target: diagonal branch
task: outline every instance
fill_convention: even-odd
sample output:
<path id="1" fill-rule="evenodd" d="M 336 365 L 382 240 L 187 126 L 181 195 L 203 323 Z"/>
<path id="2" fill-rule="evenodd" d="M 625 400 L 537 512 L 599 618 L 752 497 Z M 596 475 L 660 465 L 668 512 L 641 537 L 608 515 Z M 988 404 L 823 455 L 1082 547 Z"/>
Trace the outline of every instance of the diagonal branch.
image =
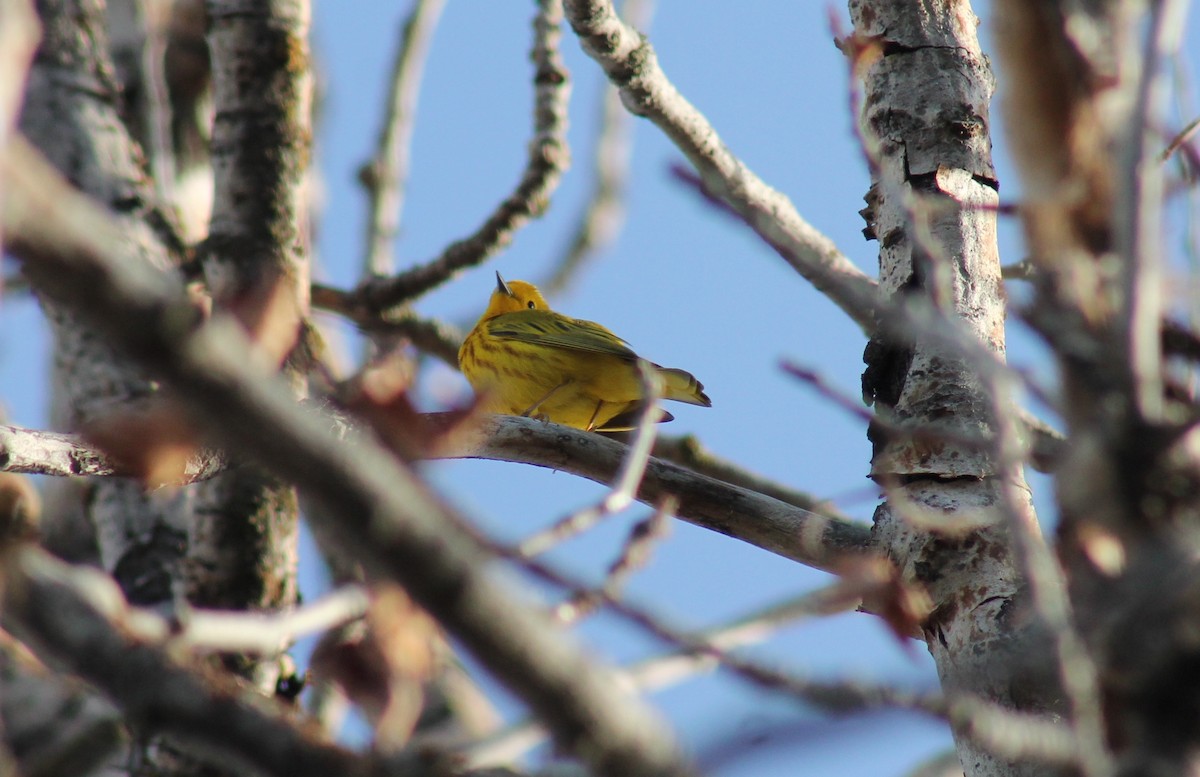
<path id="1" fill-rule="evenodd" d="M 561 0 L 539 0 L 539 14 L 534 21 L 535 41 L 533 57 L 536 66 L 535 83 L 534 136 L 530 143 L 527 166 L 518 185 L 474 234 L 449 246 L 438 258 L 386 279 L 369 282 L 356 293 L 357 300 L 376 313 L 417 297 L 449 279 L 461 270 L 478 264 L 508 244 L 517 230 L 531 219 L 542 214 L 570 160 L 566 132 L 569 79 L 558 50 L 562 17 Z"/>
<path id="2" fill-rule="evenodd" d="M 867 525 L 813 513 L 762 494 L 695 473 L 678 465 L 651 457 L 636 496 L 639 501 L 653 506 L 668 494 L 678 498 L 677 517 L 824 571 L 835 571 L 850 557 L 867 553 L 871 533 Z M 576 474 L 599 483 L 611 484 L 626 457 L 627 446 L 605 437 L 531 419 L 511 416 L 495 416 L 483 419 L 476 434 L 456 436 L 439 455 L 456 458 L 478 458 L 525 463 Z"/>
<path id="3" fill-rule="evenodd" d="M 754 489 L 757 479 L 740 485 L 696 472 L 666 460 L 650 457 L 636 494 L 636 500 L 654 507 L 667 494 L 679 498 L 676 517 L 824 571 L 836 571 L 847 558 L 869 552 L 870 528 L 832 511 L 822 515 L 794 503 L 798 496 L 790 492 L 760 493 Z M 607 485 L 612 484 L 628 454 L 628 446 L 603 436 L 522 417 L 494 416 L 483 419 L 472 434 L 453 435 L 437 453 L 441 458 L 474 458 L 530 464 L 576 475 Z M 103 451 L 76 436 L 0 425 L 0 470 L 55 476 L 95 475 L 134 475 L 119 468 Z M 184 470 L 184 483 L 209 477 L 225 468 L 228 459 L 218 451 L 204 450 L 190 458 Z M 329 433 L 344 442 L 352 434 L 345 418 L 319 417 Z M 426 417 L 436 425 L 439 416 Z"/>
<path id="4" fill-rule="evenodd" d="M 364 271 L 368 277 L 383 277 L 394 272 L 393 242 L 399 230 L 407 181 L 416 106 L 423 72 L 444 0 L 415 0 L 412 10 L 405 21 L 392 70 L 388 105 L 374 156 L 360 171 L 359 176 L 369 195 L 369 215 L 365 242 L 366 248 Z"/>
<path id="5" fill-rule="evenodd" d="M 567 17 L 585 52 L 599 63 L 612 83 L 618 87 L 627 110 L 653 121 L 687 157 L 700 175 L 706 188 L 741 216 L 747 224 L 805 278 L 834 301 L 866 333 L 875 329 L 876 284 L 837 249 L 833 242 L 806 222 L 797 212 L 788 198 L 762 181 L 724 144 L 706 118 L 679 93 L 659 66 L 654 50 L 647 40 L 618 17 L 610 0 L 565 0 Z"/>
<path id="6" fill-rule="evenodd" d="M 33 548 L 26 548 L 5 559 L 4 611 L 7 621 L 44 656 L 97 686 L 123 710 L 129 719 L 164 733 L 180 735 L 270 775 L 281 777 L 313 777 L 335 774 L 352 777 L 374 774 L 369 761 L 339 747 L 314 740 L 292 725 L 283 713 L 254 692 L 229 684 L 214 683 L 214 678 L 191 671 L 170 658 L 164 650 L 130 635 L 120 627 L 121 621 L 133 615 L 115 585 L 105 592 L 112 620 L 70 583 L 70 567 Z"/>
<path id="7" fill-rule="evenodd" d="M 552 295 L 564 291 L 577 277 L 588 260 L 606 248 L 618 237 L 625 220 L 625 198 L 633 146 L 632 116 L 623 108 L 617 88 L 609 83 L 602 91 L 599 128 L 592 159 L 593 184 L 589 199 L 577 222 L 567 247 L 543 285 L 547 293 Z M 639 29 L 647 29 L 654 12 L 654 0 L 624 0 L 620 12 L 628 24 Z"/>

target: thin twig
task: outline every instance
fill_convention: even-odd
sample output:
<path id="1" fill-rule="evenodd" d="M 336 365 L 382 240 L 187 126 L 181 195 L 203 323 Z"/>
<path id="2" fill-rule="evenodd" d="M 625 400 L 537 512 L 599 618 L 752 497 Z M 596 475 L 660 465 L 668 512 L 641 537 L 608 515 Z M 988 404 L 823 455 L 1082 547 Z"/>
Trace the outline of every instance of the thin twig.
<path id="1" fill-rule="evenodd" d="M 71 588 L 77 598 L 112 623 L 119 623 L 128 635 L 149 644 L 200 652 L 251 653 L 264 656 L 278 655 L 304 636 L 337 627 L 362 617 L 366 613 L 369 600 L 366 590 L 359 585 L 346 585 L 307 604 L 272 612 L 224 611 L 201 609 L 182 610 L 177 620 L 169 620 L 152 610 L 130 606 L 111 576 L 95 568 L 84 566 L 72 566 L 41 557 L 31 558 L 26 570 L 34 570 L 40 579 Z"/>
<path id="2" fill-rule="evenodd" d="M 32 0 L 0 0 L 0 153 L 7 147 L 19 116 L 30 66 L 41 36 L 40 21 Z M 0 291 L 9 291 L 9 286 L 18 287 L 7 278 L 0 278 Z M 0 180 L 0 206 L 7 193 L 7 186 Z M 0 244 L 4 236 L 0 232 Z"/>
<path id="3" fill-rule="evenodd" d="M 373 321 L 363 326 L 363 331 L 369 333 L 378 332 L 395 334 L 404 337 L 419 351 L 436 358 L 451 368 L 458 369 L 458 351 L 463 338 L 462 331 L 455 326 L 436 319 L 427 319 L 412 313 L 402 313 L 396 316 L 387 316 L 380 320 Z"/>
<path id="4" fill-rule="evenodd" d="M 830 615 L 854 609 L 861 600 L 861 591 L 843 581 L 838 581 L 826 587 L 776 603 L 717 626 L 697 632 L 692 636 L 728 650 L 764 642 L 782 628 L 810 617 Z M 645 659 L 624 668 L 622 676 L 641 692 L 653 692 L 718 669 L 720 663 L 713 656 L 681 648 L 661 656 Z M 463 754 L 474 769 L 494 763 L 509 762 L 543 741 L 547 735 L 535 719 L 525 718 L 463 749 Z"/>
<path id="5" fill-rule="evenodd" d="M 338 314 L 356 325 L 365 333 L 393 333 L 405 337 L 419 350 L 434 356 L 457 370 L 458 364 L 457 353 L 463 339 L 463 333 L 455 327 L 440 321 L 423 318 L 406 309 L 396 314 L 381 315 L 370 310 L 354 294 L 322 284 L 313 284 L 311 288 L 313 308 Z"/>
<path id="6" fill-rule="evenodd" d="M 171 137 L 172 115 L 165 71 L 168 30 L 167 20 L 159 17 L 169 16 L 172 11 L 170 5 L 149 0 L 135 0 L 137 20 L 142 26 L 144 45 L 140 61 L 141 79 L 145 95 L 145 124 L 147 131 L 151 172 L 159 197 L 164 204 L 175 205 L 176 165 Z"/>
<path id="7" fill-rule="evenodd" d="M 181 627 L 170 639 L 170 645 L 180 645 L 192 650 L 273 656 L 289 648 L 300 638 L 341 626 L 363 617 L 368 609 L 369 597 L 365 589 L 356 585 L 345 585 L 304 605 L 268 613 L 233 611 L 193 610 L 185 612 L 180 619 Z"/>
<path id="8" fill-rule="evenodd" d="M 1001 755 L 1059 765 L 1074 765 L 1077 743 L 1072 731 L 1051 717 L 1020 714 L 969 695 L 957 694 L 943 701 L 936 694 L 925 694 L 852 681 L 814 681 L 731 656 L 728 651 L 765 641 L 781 628 L 803 619 L 834 614 L 855 608 L 865 593 L 860 581 L 842 580 L 822 589 L 771 606 L 716 627 L 691 634 L 676 631 L 627 603 L 609 602 L 611 611 L 641 626 L 676 649 L 667 655 L 650 658 L 627 667 L 622 678 L 642 693 L 656 691 L 722 667 L 763 688 L 790 694 L 829 713 L 842 715 L 887 708 L 907 709 L 949 720 L 971 738 Z M 512 760 L 543 741 L 545 736 L 535 720 L 526 719 L 467 747 L 463 754 L 474 768 Z M 564 576 L 532 561 L 538 568 L 532 571 L 559 585 L 571 586 Z"/>
<path id="9" fill-rule="evenodd" d="M 892 440 L 901 439 L 936 442 L 955 442 L 964 447 L 978 449 L 989 448 L 994 444 L 990 435 L 986 433 L 975 434 L 940 428 L 932 424 L 917 426 L 899 421 L 888 407 L 878 406 L 872 411 L 864 407 L 857 401 L 830 384 L 816 371 L 785 360 L 781 365 L 787 373 L 811 386 L 822 396 L 854 417 L 873 425 L 877 430 L 886 432 Z M 1052 472 L 1066 440 L 1062 435 L 1047 424 L 1026 411 L 1019 410 L 1023 432 L 1033 441 L 1028 450 L 1030 465 L 1040 472 Z M 1030 377 L 1002 363 L 992 365 L 1020 380 L 1025 387 L 1036 392 L 1037 388 Z"/>
<path id="10" fill-rule="evenodd" d="M 438 258 L 386 279 L 369 282 L 359 289 L 357 296 L 372 311 L 381 311 L 415 298 L 448 280 L 462 270 L 480 263 L 507 245 L 517 230 L 533 218 L 542 215 L 570 159 L 566 133 L 569 78 L 559 52 L 562 17 L 562 0 L 539 0 L 539 12 L 534 22 L 535 38 L 533 57 L 536 66 L 535 77 L 534 137 L 530 143 L 527 165 L 518 186 L 498 207 L 474 234 L 450 245 Z"/>
<path id="11" fill-rule="evenodd" d="M 1164 59 L 1174 55 L 1182 43 L 1189 0 L 1164 0 L 1151 5 L 1150 28 L 1147 38 L 1134 115 L 1135 129 L 1125 147 L 1125 157 L 1119 167 L 1119 177 L 1124 185 L 1117 187 L 1118 204 L 1123 217 L 1116 221 L 1116 243 L 1124 262 L 1124 293 L 1120 324 L 1126 353 L 1132 399 L 1137 412 L 1149 423 L 1160 423 L 1164 409 L 1162 358 L 1160 328 L 1163 315 L 1161 226 L 1164 194 L 1164 170 L 1155 151 L 1159 141 L 1151 129 L 1156 115 L 1162 112 L 1169 94 L 1169 78 L 1162 64 Z"/>
<path id="12" fill-rule="evenodd" d="M 665 644 L 696 654 L 711 656 L 723 667 L 755 685 L 765 689 L 789 694 L 829 712 L 845 713 L 884 708 L 908 709 L 941 718 L 945 715 L 945 702 L 939 694 L 883 686 L 814 680 L 768 666 L 760 662 L 735 656 L 710 640 L 669 625 L 662 618 L 624 600 L 614 599 L 606 602 L 607 610 L 639 627 Z M 577 595 L 586 595 L 590 588 L 540 560 L 520 557 L 514 551 L 494 543 L 488 543 L 497 554 L 511 558 L 532 575 Z"/>
<path id="13" fill-rule="evenodd" d="M 613 487 L 599 503 L 569 515 L 548 528 L 528 538 L 519 545 L 519 553 L 526 558 L 539 555 L 565 540 L 586 531 L 603 519 L 626 508 L 634 502 L 642 482 L 656 435 L 659 402 L 662 394 L 662 381 L 646 361 L 638 359 L 637 368 L 645 404 L 641 409 L 634 437 Z"/>
<path id="14" fill-rule="evenodd" d="M 0 276 L 0 293 L 10 300 L 31 294 L 32 289 L 27 279 L 19 271 L 14 273 Z"/>
<path id="15" fill-rule="evenodd" d="M 863 405 L 861 398 L 853 399 L 843 392 L 828 383 L 816 370 L 805 367 L 797 363 L 785 360 L 780 365 L 784 372 L 812 387 L 822 397 L 831 402 L 853 417 L 865 423 L 883 427 L 894 433 L 901 433 L 904 427 L 899 421 L 892 419 L 886 408 L 880 407 L 874 412 Z"/>
<path id="16" fill-rule="evenodd" d="M 548 294 L 560 294 L 574 281 L 587 261 L 607 248 L 619 235 L 625 220 L 625 201 L 634 134 L 631 116 L 621 103 L 619 91 L 611 83 L 601 90 L 600 120 L 592 164 L 593 188 L 566 249 L 549 277 L 542 285 Z M 644 32 L 648 30 L 654 11 L 654 0 L 625 0 L 621 7 L 621 15 L 627 24 Z"/>
<path id="17" fill-rule="evenodd" d="M 851 117 L 862 117 L 862 85 L 866 70 L 882 53 L 882 41 L 874 38 L 845 32 L 840 15 L 830 5 L 827 20 L 830 33 L 838 49 L 846 56 L 847 70 L 847 115 Z M 851 129 L 872 181 L 877 180 L 881 155 L 878 145 L 878 137 L 873 134 L 864 133 L 861 123 L 856 120 L 851 122 Z M 874 238 L 874 213 L 869 205 L 865 210 L 860 212 L 867 220 L 866 234 Z"/>
<path id="18" fill-rule="evenodd" d="M 404 22 L 392 68 L 387 107 L 373 158 L 361 168 L 359 177 L 369 195 L 368 217 L 365 240 L 366 252 L 362 271 L 368 278 L 389 276 L 395 269 L 393 246 L 401 221 L 409 169 L 409 163 L 416 108 L 425 63 L 428 57 L 433 37 L 445 0 L 414 0 L 411 12 Z"/>
<path id="19" fill-rule="evenodd" d="M 1124 277 L 1121 321 L 1135 409 L 1150 423 L 1161 422 L 1164 409 L 1162 351 L 1158 332 L 1163 319 L 1162 258 L 1163 167 L 1153 150 L 1159 140 L 1150 130 L 1156 116 L 1163 113 L 1170 85 L 1162 62 L 1181 48 L 1189 0 L 1164 0 L 1151 6 L 1151 19 L 1134 114 L 1135 123 L 1120 170 L 1122 185 L 1117 187 L 1117 204 L 1123 217 L 1116 219 L 1116 242 L 1124 260 Z"/>
<path id="20" fill-rule="evenodd" d="M 555 608 L 553 614 L 557 621 L 567 624 L 573 624 L 592 614 L 605 603 L 613 601 L 619 594 L 629 576 L 647 563 L 652 547 L 669 533 L 672 515 L 677 501 L 668 495 L 650 517 L 635 524 L 630 532 L 618 557 L 609 565 L 604 582 L 598 589 L 573 596 Z"/>
<path id="21" fill-rule="evenodd" d="M 1037 266 L 1029 257 L 1025 257 L 1017 262 L 1012 264 L 1002 266 L 1001 271 L 1001 277 L 1005 280 L 1016 280 L 1031 281 L 1037 279 Z"/>
<path id="22" fill-rule="evenodd" d="M 1200 116 L 1189 122 L 1170 142 L 1164 149 L 1159 158 L 1161 162 L 1165 162 L 1178 150 L 1188 142 L 1191 138 L 1200 128 Z"/>

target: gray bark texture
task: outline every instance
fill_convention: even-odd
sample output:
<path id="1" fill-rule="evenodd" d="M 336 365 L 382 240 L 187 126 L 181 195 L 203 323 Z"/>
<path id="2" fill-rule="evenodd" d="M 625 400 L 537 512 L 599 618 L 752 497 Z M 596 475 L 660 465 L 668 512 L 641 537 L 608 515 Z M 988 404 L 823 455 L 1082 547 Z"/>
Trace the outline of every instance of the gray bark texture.
<path id="1" fill-rule="evenodd" d="M 1036 522 L 1020 470 L 1002 466 L 989 448 L 970 441 L 995 436 L 996 416 L 977 363 L 945 345 L 885 329 L 873 337 L 865 353 L 864 395 L 893 417 L 898 428 L 873 428 L 872 475 L 890 494 L 875 515 L 875 541 L 907 579 L 925 588 L 932 600 L 932 611 L 921 627 L 947 694 L 971 694 L 1016 710 L 1044 712 L 1055 708 L 1056 692 L 1037 663 L 1050 658 L 1029 653 L 1028 603 L 1010 533 L 1011 520 Z M 976 19 L 965 1 L 933 5 L 865 0 L 849 3 L 856 36 L 878 50 L 864 54 L 861 131 L 874 163 L 873 185 L 867 197 L 869 230 L 880 243 L 880 291 L 892 301 L 922 300 L 954 322 L 999 359 L 1003 360 L 1005 303 L 996 235 L 997 184 L 990 151 L 989 103 L 995 82 L 976 35 Z M 979 747 L 960 727 L 956 733 L 960 757 L 969 776 L 1023 774 L 1028 771 Z M 1005 515 L 1004 489 L 1017 489 L 1019 515 Z M 910 520 L 921 513 L 935 514 L 932 523 Z M 903 434 L 904 429 L 924 429 L 927 435 Z"/>
<path id="2" fill-rule="evenodd" d="M 44 535 L 68 557 L 88 557 L 89 549 L 77 538 L 94 536 L 98 562 L 122 585 L 129 602 L 170 612 L 180 603 L 233 608 L 272 608 L 295 604 L 295 548 L 297 512 L 293 493 L 249 466 L 237 466 L 210 482 L 174 491 L 148 493 L 136 479 L 108 478 L 57 487 Z M 104 3 L 93 0 L 37 3 L 44 34 L 31 71 L 20 128 L 71 182 L 114 212 L 126 242 L 126 252 L 156 269 L 173 271 L 187 259 L 184 245 L 150 176 L 143 148 L 156 149 L 151 140 L 158 115 L 141 61 L 147 45 L 146 29 L 165 37 L 172 4 L 116 2 L 107 16 Z M 156 407 L 161 387 L 122 357 L 98 331 L 48 299 L 43 303 L 54 330 L 54 424 L 62 430 L 78 431 L 115 414 L 136 414 Z M 303 125 L 290 131 L 304 140 L 292 153 L 277 154 L 261 144 L 248 152 L 283 160 L 291 169 L 264 188 L 297 203 L 271 212 L 275 223 L 254 226 L 261 232 L 291 230 L 292 237 L 282 242 L 297 288 L 307 290 L 303 215 L 299 211 L 299 180 L 307 161 L 307 101 L 280 87 L 277 101 L 257 103 L 263 113 L 284 111 Z M 290 67 L 281 80 L 299 79 L 301 92 L 307 89 L 306 29 L 295 22 L 277 27 L 298 56 L 266 67 Z M 244 662 L 237 667 L 256 675 L 264 690 L 273 690 L 277 675 L 274 663 Z M 162 760 L 171 747 L 146 742 L 145 763 L 156 763 L 163 773 L 187 773 L 197 766 L 168 768 Z M 244 75 L 243 91 L 255 91 L 262 69 Z M 242 248 L 240 254 L 266 260 L 268 253 Z M 234 247 L 249 238 L 227 237 Z M 119 71 L 112 66 L 114 54 L 123 66 Z M 241 186 L 260 185 L 264 177 Z M 223 150 L 238 145 L 227 140 Z"/>

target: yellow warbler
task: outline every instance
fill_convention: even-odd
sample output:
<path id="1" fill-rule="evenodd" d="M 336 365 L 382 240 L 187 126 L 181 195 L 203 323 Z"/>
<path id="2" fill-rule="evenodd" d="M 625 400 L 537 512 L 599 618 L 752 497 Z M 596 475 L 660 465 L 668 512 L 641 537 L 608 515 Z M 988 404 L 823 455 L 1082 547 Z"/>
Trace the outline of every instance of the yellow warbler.
<path id="1" fill-rule="evenodd" d="M 520 281 L 506 282 L 497 272 L 497 288 L 492 294 L 487 308 L 459 350 L 459 365 L 474 389 L 484 397 L 484 408 L 491 412 L 535 417 L 590 431 L 623 431 L 633 428 L 644 397 L 636 365 L 638 357 L 625 342 L 599 323 L 574 319 L 551 310 L 535 285 Z M 664 398 L 707 407 L 712 403 L 695 377 L 686 371 L 651 365 L 661 380 Z M 671 414 L 663 412 L 660 421 L 672 420 Z"/>

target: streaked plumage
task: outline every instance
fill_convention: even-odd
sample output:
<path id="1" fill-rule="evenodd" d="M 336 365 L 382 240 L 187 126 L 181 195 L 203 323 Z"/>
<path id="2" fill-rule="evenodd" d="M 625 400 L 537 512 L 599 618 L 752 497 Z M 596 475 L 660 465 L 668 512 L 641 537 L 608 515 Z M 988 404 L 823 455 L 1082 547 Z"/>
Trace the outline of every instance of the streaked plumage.
<path id="1" fill-rule="evenodd" d="M 459 365 L 475 391 L 484 397 L 484 408 L 490 412 L 532 416 L 582 429 L 601 431 L 630 430 L 644 399 L 635 363 L 638 357 L 625 342 L 599 323 L 574 319 L 551 310 L 536 287 L 523 281 L 505 282 L 497 272 L 497 286 L 484 313 L 459 350 Z M 664 398 L 707 407 L 712 405 L 696 378 L 686 371 L 653 365 L 662 381 Z M 663 411 L 661 421 L 671 420 L 670 414 Z"/>

